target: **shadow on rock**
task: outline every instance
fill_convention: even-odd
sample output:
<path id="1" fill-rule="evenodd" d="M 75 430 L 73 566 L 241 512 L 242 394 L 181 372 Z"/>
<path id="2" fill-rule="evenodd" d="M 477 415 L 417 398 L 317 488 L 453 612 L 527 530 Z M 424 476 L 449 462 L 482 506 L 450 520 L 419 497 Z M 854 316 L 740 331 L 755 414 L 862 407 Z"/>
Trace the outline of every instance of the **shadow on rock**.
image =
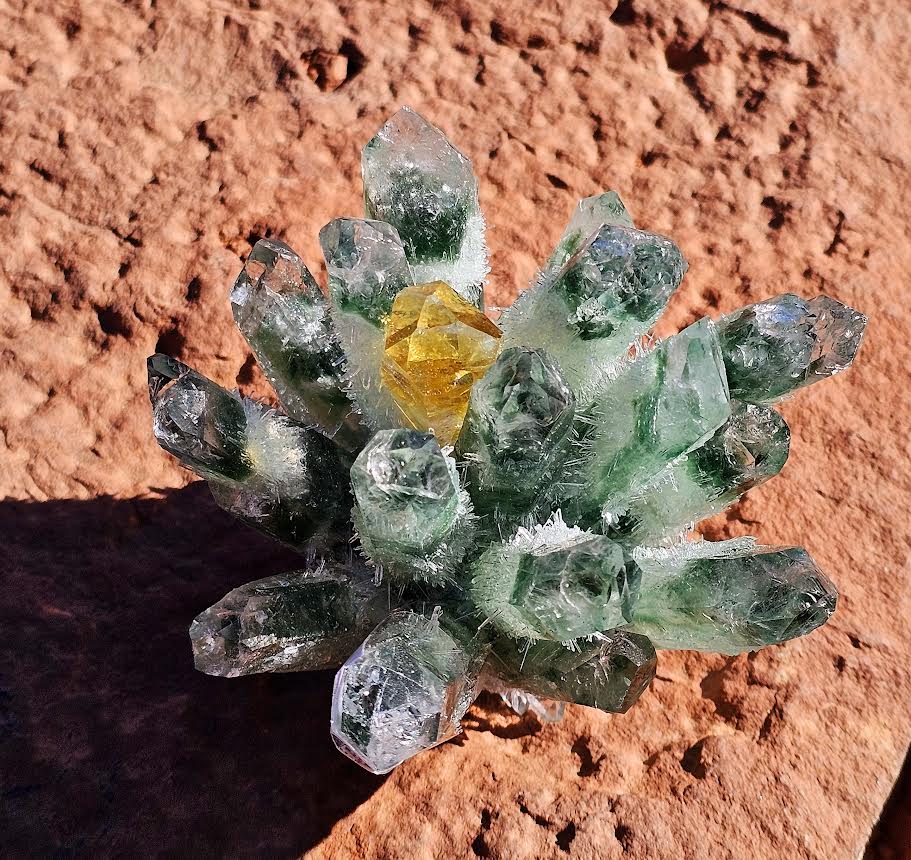
<path id="1" fill-rule="evenodd" d="M 328 734 L 332 674 L 324 672 L 222 679 L 195 672 L 186 631 L 191 618 L 238 584 L 299 566 L 300 558 L 234 522 L 217 508 L 203 485 L 195 484 L 159 499 L 0 503 L 0 537 L 4 555 L 0 610 L 2 661 L 0 668 L 0 769 L 3 775 L 0 826 L 8 856 L 297 856 L 323 838 L 336 821 L 369 797 L 383 783 L 344 759 L 333 747 Z"/>

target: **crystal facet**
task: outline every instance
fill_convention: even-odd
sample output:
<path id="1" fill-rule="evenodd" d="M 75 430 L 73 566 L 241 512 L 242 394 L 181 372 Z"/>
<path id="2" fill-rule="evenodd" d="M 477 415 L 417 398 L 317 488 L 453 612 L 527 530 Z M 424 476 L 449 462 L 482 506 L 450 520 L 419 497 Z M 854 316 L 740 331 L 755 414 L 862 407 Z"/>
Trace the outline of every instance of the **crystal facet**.
<path id="1" fill-rule="evenodd" d="M 374 586 L 367 571 L 320 561 L 311 567 L 255 581 L 233 590 L 194 620 L 189 630 L 196 668 L 208 674 L 230 677 L 262 672 L 285 672 L 334 668 L 341 664 L 386 613 L 386 593 Z"/>
<path id="2" fill-rule="evenodd" d="M 442 280 L 472 304 L 483 308 L 483 282 L 488 270 L 483 218 L 480 211 L 477 182 L 469 160 L 450 143 L 442 132 L 409 108 L 401 108 L 363 148 L 362 165 L 366 211 L 369 218 L 385 221 L 396 228 L 403 242 L 418 283 Z"/>
<path id="3" fill-rule="evenodd" d="M 646 635 L 660 648 L 704 650 L 735 654 L 805 635 L 824 623 L 836 609 L 837 593 L 832 583 L 822 574 L 806 551 L 796 547 L 777 549 L 762 548 L 728 552 L 723 543 L 707 544 L 698 555 L 688 554 L 687 549 L 638 556 L 637 562 L 642 571 L 641 589 L 630 629 Z"/>
<path id="4" fill-rule="evenodd" d="M 281 241 L 263 238 L 255 244 L 231 292 L 231 304 L 236 323 L 249 344 L 259 364 L 291 418 L 316 427 L 348 448 L 359 448 L 365 438 L 365 432 L 343 388 L 344 356 L 334 331 L 325 298 L 309 271 L 295 252 Z"/>
<path id="5" fill-rule="evenodd" d="M 606 537 L 575 529 L 544 526 L 531 533 L 522 533 L 510 543 L 494 545 L 481 556 L 474 565 L 471 593 L 479 607 L 498 629 L 515 638 L 567 641 L 617 627 L 629 621 L 637 585 L 638 569 L 632 564 L 633 577 L 628 576 L 624 553 L 620 546 Z"/>
<path id="6" fill-rule="evenodd" d="M 708 438 L 731 414 L 725 371 L 714 326 L 709 320 L 703 318 L 631 363 L 612 381 L 606 384 L 595 398 L 593 414 L 585 428 L 581 473 L 568 489 L 571 496 L 566 508 L 574 518 L 590 524 L 600 520 L 601 509 L 617 510 L 636 488 L 658 474 L 671 460 Z"/>
<path id="7" fill-rule="evenodd" d="M 333 303 L 333 316 L 340 341 L 347 355 L 346 379 L 349 391 L 367 422 L 375 429 L 393 428 L 399 424 L 399 412 L 388 389 L 382 384 L 380 374 L 385 338 L 384 328 L 392 309 L 394 298 L 401 289 L 415 282 L 400 239 L 394 227 L 381 222 L 341 217 L 329 223 L 320 231 L 320 240 L 328 271 L 329 292 Z"/>
<path id="8" fill-rule="evenodd" d="M 543 350 L 515 346 L 502 352 L 491 368 L 472 389 L 466 419 L 459 438 L 458 451 L 465 459 L 470 492 L 477 512 L 516 513 L 531 510 L 542 489 L 542 484 L 566 454 L 576 401 L 556 365 Z"/>
<path id="9" fill-rule="evenodd" d="M 831 376 L 850 366 L 859 348 L 867 321 L 866 316 L 824 295 L 807 301 L 792 294 L 785 294 L 741 309 L 719 320 L 718 329 L 732 397 L 754 402 L 770 402 L 778 399 L 801 387 Z"/>
<path id="10" fill-rule="evenodd" d="M 534 286 L 521 295 L 503 315 L 504 346 L 524 345 L 546 348 L 556 361 L 574 391 L 579 394 L 594 385 L 610 367 L 626 354 L 631 344 L 650 329 L 660 315 L 686 271 L 686 263 L 676 245 L 664 237 L 626 227 L 604 225 L 588 237 L 562 267 L 551 275 L 546 275 Z"/>
<path id="11" fill-rule="evenodd" d="M 339 750 L 373 773 L 383 774 L 420 751 L 436 745 L 456 735 L 460 730 L 459 721 L 474 698 L 475 686 L 485 651 L 477 646 L 455 625 L 442 622 L 437 613 L 429 616 L 406 610 L 396 610 L 366 638 L 361 646 L 340 669 L 335 680 L 331 719 L 332 738 Z"/>
<path id="12" fill-rule="evenodd" d="M 382 377 L 408 423 L 420 430 L 432 430 L 442 445 L 452 444 L 458 437 L 464 418 L 472 385 L 481 378 L 496 358 L 499 345 L 500 332 L 496 325 L 441 281 L 404 288 L 396 296 L 386 330 Z"/>
<path id="13" fill-rule="evenodd" d="M 416 578 L 434 582 L 454 579 L 457 569 L 474 536 L 474 526 L 470 503 L 460 488 L 454 460 L 444 455 L 434 435 L 411 430 L 379 431 L 357 457 L 351 469 L 351 480 L 356 502 L 353 513 L 354 523 L 363 548 L 375 564 L 398 578 Z"/>

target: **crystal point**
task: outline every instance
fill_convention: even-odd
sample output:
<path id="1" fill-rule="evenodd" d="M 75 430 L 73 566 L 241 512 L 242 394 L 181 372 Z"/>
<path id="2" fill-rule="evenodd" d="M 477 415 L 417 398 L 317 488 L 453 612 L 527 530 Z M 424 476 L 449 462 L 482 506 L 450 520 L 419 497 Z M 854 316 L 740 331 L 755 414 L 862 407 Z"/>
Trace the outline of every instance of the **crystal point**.
<path id="1" fill-rule="evenodd" d="M 396 610 L 369 635 L 336 675 L 331 714 L 331 729 L 333 740 L 340 751 L 371 772 L 385 773 L 415 754 L 455 736 L 460 730 L 459 722 L 473 699 L 479 670 L 486 652 L 472 641 L 463 630 L 440 619 L 437 613 L 429 616 L 406 610 Z"/>
<path id="2" fill-rule="evenodd" d="M 300 257 L 288 245 L 273 239 L 261 239 L 256 243 L 235 283 L 231 295 L 232 310 L 238 327 L 248 342 L 259 364 L 289 415 L 296 420 L 315 426 L 347 448 L 359 448 L 364 440 L 364 431 L 349 399 L 345 394 L 343 381 L 345 358 L 335 333 L 324 296 Z"/>
<path id="3" fill-rule="evenodd" d="M 489 670 L 497 674 L 504 682 L 539 697 L 571 702 L 615 713 L 624 713 L 638 700 L 654 678 L 657 662 L 655 648 L 646 636 L 628 631 L 615 631 L 570 643 L 572 648 L 558 642 L 541 641 L 525 646 L 512 639 L 505 638 L 495 641 L 488 664 Z"/>
<path id="4" fill-rule="evenodd" d="M 820 296 L 808 301 L 792 294 L 785 294 L 743 308 L 720 319 L 717 323 L 732 396 L 751 402 L 770 402 L 781 398 L 802 387 L 835 374 L 850 366 L 859 348 L 866 325 L 866 316 L 827 296 Z"/>
<path id="5" fill-rule="evenodd" d="M 632 565 L 633 577 L 628 576 L 626 561 L 621 547 L 608 538 L 557 524 L 549 524 L 530 531 L 521 531 L 511 543 L 493 545 L 475 563 L 470 590 L 477 604 L 498 629 L 515 638 L 566 641 L 598 633 L 624 624 L 629 618 L 635 597 L 637 569 Z"/>
<path id="6" fill-rule="evenodd" d="M 519 298 L 503 315 L 504 346 L 522 345 L 546 348 L 557 362 L 575 392 L 580 393 L 595 384 L 608 368 L 626 354 L 631 344 L 654 325 L 686 271 L 686 263 L 676 245 L 664 237 L 626 227 L 603 225 L 587 238 L 561 268 L 545 275 Z"/>
<path id="7" fill-rule="evenodd" d="M 784 419 L 775 411 L 762 404 L 736 404 L 732 415 L 707 441 L 675 459 L 654 477 L 638 487 L 629 499 L 616 510 L 605 509 L 603 513 L 608 531 L 620 539 L 646 545 L 673 536 L 690 524 L 718 513 L 737 501 L 743 493 L 778 474 L 786 462 L 789 450 L 790 434 Z"/>
<path id="8" fill-rule="evenodd" d="M 487 257 L 484 242 L 484 222 L 479 208 L 477 183 L 469 160 L 450 143 L 443 133 L 407 106 L 398 111 L 365 146 L 362 155 L 362 170 L 367 217 L 390 223 L 400 234 L 418 283 L 443 280 L 471 303 L 483 307 L 483 282 L 487 272 Z"/>
<path id="9" fill-rule="evenodd" d="M 732 413 L 723 363 L 714 324 L 705 318 L 659 344 L 656 348 L 628 364 L 613 380 L 605 384 L 595 396 L 593 413 L 584 429 L 583 454 L 578 472 L 566 491 L 570 496 L 564 507 L 574 520 L 593 524 L 600 521 L 601 509 L 618 510 L 636 489 L 659 473 L 673 459 L 711 436 Z"/>
<path id="10" fill-rule="evenodd" d="M 501 333 L 496 325 L 443 282 L 434 282 L 405 288 L 396 295 L 387 325 L 381 376 L 407 422 L 417 429 L 432 430 L 443 445 L 452 444 L 458 437 L 467 408 L 472 385 L 482 377 L 496 358 Z"/>
<path id="11" fill-rule="evenodd" d="M 206 674 L 230 677 L 265 672 L 285 672 L 334 668 L 340 665 L 385 613 L 386 594 L 374 586 L 365 571 L 319 561 L 310 568 L 257 580 L 235 589 L 195 619 L 190 628 L 195 667 Z"/>
<path id="12" fill-rule="evenodd" d="M 415 282 L 402 243 L 394 227 L 383 222 L 341 217 L 329 223 L 320 231 L 320 242 L 326 262 L 336 330 L 347 357 L 346 378 L 350 392 L 368 423 L 376 430 L 398 426 L 400 415 L 388 389 L 382 385 L 380 374 L 385 337 L 384 328 L 397 293 Z"/>
<path id="13" fill-rule="evenodd" d="M 797 547 L 778 549 L 759 548 L 728 552 L 723 543 L 700 546 L 698 556 L 688 556 L 686 545 L 682 550 L 636 556 L 642 572 L 640 598 L 634 611 L 632 629 L 649 636 L 658 648 L 704 650 L 732 654 L 756 649 L 807 634 L 825 622 L 835 610 L 837 593 L 833 585 L 820 571 L 806 551 Z"/>
<path id="14" fill-rule="evenodd" d="M 179 361 L 157 354 L 149 359 L 149 387 L 153 409 L 153 430 L 160 446 L 178 458 L 185 466 L 206 479 L 217 503 L 240 519 L 299 550 L 313 544 L 328 545 L 347 540 L 344 522 L 347 511 L 347 483 L 336 448 L 326 437 L 258 403 L 227 391 Z"/>
<path id="15" fill-rule="evenodd" d="M 470 492 L 477 512 L 524 512 L 532 509 L 547 476 L 553 473 L 567 452 L 567 443 L 574 415 L 575 399 L 554 361 L 542 350 L 514 346 L 503 351 L 491 368 L 472 389 L 467 413 L 458 444 L 458 454 L 466 460 Z"/>
<path id="16" fill-rule="evenodd" d="M 591 236 L 603 226 L 614 226 L 634 229 L 634 224 L 617 191 L 609 191 L 604 193 L 580 200 L 556 248 L 549 259 L 545 272 L 556 272 L 580 249 L 587 238 Z"/>
<path id="17" fill-rule="evenodd" d="M 453 579 L 458 567 L 474 536 L 473 518 L 467 497 L 460 489 L 454 461 L 444 455 L 434 435 L 406 429 L 379 431 L 357 457 L 351 469 L 351 480 L 356 502 L 353 513 L 354 523 L 364 549 L 374 563 L 398 578 L 415 578 L 435 582 Z"/>

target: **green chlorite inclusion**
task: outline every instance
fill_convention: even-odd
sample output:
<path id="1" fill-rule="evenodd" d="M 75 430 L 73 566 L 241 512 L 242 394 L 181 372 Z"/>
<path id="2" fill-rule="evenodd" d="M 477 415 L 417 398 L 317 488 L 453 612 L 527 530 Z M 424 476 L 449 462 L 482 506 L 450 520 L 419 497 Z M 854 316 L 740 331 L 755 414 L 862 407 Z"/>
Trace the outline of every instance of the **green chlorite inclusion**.
<path id="1" fill-rule="evenodd" d="M 616 191 L 582 199 L 533 285 L 493 324 L 481 316 L 487 260 L 477 182 L 468 159 L 426 120 L 405 107 L 388 121 L 362 151 L 366 218 L 335 218 L 319 232 L 329 280 L 327 297 L 292 248 L 272 237 L 256 242 L 230 294 L 234 317 L 282 405 L 274 409 L 225 389 L 173 358 L 157 354 L 147 361 L 154 434 L 163 448 L 208 482 L 217 503 L 243 521 L 302 553 L 296 569 L 238 586 L 192 621 L 190 636 L 196 668 L 214 676 L 336 668 L 330 730 L 338 750 L 378 774 L 455 735 L 478 690 L 494 691 L 515 710 L 549 722 L 561 718 L 566 701 L 616 714 L 630 709 L 656 674 L 657 649 L 692 649 L 737 654 L 802 636 L 824 623 L 836 609 L 837 591 L 804 549 L 761 547 L 752 538 L 714 543 L 692 537 L 693 523 L 719 512 L 783 469 L 789 453 L 790 430 L 773 405 L 796 390 L 848 368 L 858 351 L 867 318 L 830 297 L 777 296 L 713 320 L 706 318 L 655 344 L 647 336 L 688 268 L 672 240 L 637 228 Z M 391 326 L 424 325 L 434 338 L 399 331 L 401 367 L 421 366 L 427 386 L 445 384 L 443 392 L 415 389 L 415 377 L 402 382 L 418 400 L 469 388 L 465 420 L 443 439 L 409 425 L 382 372 L 391 315 L 405 297 L 429 291 L 449 297 L 463 316 L 432 303 Z M 472 385 L 465 368 L 477 365 L 462 319 L 470 310 L 477 328 L 502 333 Z"/>

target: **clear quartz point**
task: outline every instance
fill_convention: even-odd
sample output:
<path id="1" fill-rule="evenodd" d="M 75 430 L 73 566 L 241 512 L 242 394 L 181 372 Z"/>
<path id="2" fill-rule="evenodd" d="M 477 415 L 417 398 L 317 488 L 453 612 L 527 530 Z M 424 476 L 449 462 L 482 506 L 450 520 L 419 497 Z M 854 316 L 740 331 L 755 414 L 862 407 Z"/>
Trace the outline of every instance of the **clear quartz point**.
<path id="1" fill-rule="evenodd" d="M 639 552 L 636 560 L 642 572 L 640 594 L 629 629 L 648 635 L 658 648 L 701 650 L 735 654 L 782 642 L 809 633 L 827 620 L 835 610 L 838 592 L 805 550 L 797 547 L 779 548 L 735 548 L 731 553 L 725 544 L 732 542 L 696 542 L 662 553 Z"/>
<path id="2" fill-rule="evenodd" d="M 264 672 L 287 672 L 333 668 L 339 666 L 386 612 L 386 591 L 374 586 L 368 571 L 357 565 L 318 560 L 308 568 L 261 579 L 232 590 L 214 605 L 196 617 L 190 628 L 195 667 L 206 674 L 231 677 Z"/>
<path id="3" fill-rule="evenodd" d="M 455 580 L 462 559 L 472 542 L 475 531 L 469 498 L 460 488 L 455 462 L 444 454 L 433 435 L 411 429 L 378 431 L 359 455 L 351 468 L 351 480 L 355 498 L 353 519 L 358 536 L 367 555 L 383 572 L 397 579 L 417 579 L 437 583 Z"/>
<path id="4" fill-rule="evenodd" d="M 341 752 L 371 772 L 382 774 L 423 750 L 439 744 L 459 733 L 461 719 L 474 698 L 476 683 L 485 652 L 477 647 L 463 630 L 441 619 L 438 612 L 428 615 L 401 609 L 395 611 L 371 633 L 337 673 L 335 681 L 331 717 L 332 739 Z"/>
<path id="5" fill-rule="evenodd" d="M 867 320 L 865 315 L 827 296 L 806 300 L 792 294 L 785 294 L 743 308 L 720 319 L 717 326 L 732 396 L 750 402 L 773 402 L 800 388 L 840 372 L 851 365 L 860 346 Z"/>
<path id="6" fill-rule="evenodd" d="M 505 346 L 541 347 L 547 350 L 557 363 L 575 393 L 582 393 L 593 387 L 608 369 L 626 355 L 631 344 L 647 332 L 655 323 L 683 278 L 687 265 L 679 249 L 671 240 L 655 234 L 615 225 L 601 225 L 583 241 L 561 268 L 544 276 L 504 312 L 501 321 Z"/>

